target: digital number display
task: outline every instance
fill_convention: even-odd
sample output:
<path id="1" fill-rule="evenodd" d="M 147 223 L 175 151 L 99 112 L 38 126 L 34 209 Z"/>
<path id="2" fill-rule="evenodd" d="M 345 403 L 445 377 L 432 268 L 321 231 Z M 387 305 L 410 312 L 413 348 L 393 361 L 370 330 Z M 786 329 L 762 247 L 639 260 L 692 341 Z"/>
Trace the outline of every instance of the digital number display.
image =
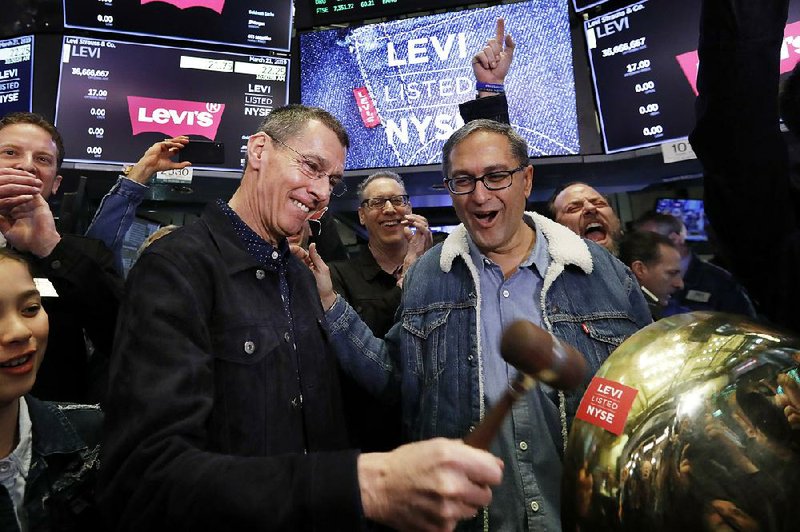
<path id="1" fill-rule="evenodd" d="M 111 162 L 123 164 L 137 161 L 145 150 L 154 143 L 167 137 L 182 135 L 225 143 L 225 163 L 213 169 L 237 170 L 243 167 L 245 145 L 250 134 L 254 133 L 265 116 L 273 109 L 288 104 L 288 54 L 246 55 L 130 43 L 79 37 L 65 37 L 62 51 L 61 72 L 55 124 L 67 140 L 66 160 L 78 162 Z"/>
<path id="2" fill-rule="evenodd" d="M 64 25 L 68 28 L 78 28 L 141 35 L 170 37 L 210 43 L 221 43 L 286 51 L 290 50 L 292 6 L 292 0 L 274 0 L 267 2 L 246 2 L 239 0 L 64 0 Z"/>
<path id="3" fill-rule="evenodd" d="M 690 0 L 645 0 L 585 21 L 585 28 L 602 127 L 606 153 L 658 144 L 673 139 L 687 137 L 694 125 L 694 106 L 695 94 L 681 58 L 686 53 L 697 49 L 700 3 Z"/>
<path id="4" fill-rule="evenodd" d="M 465 5 L 475 2 L 467 0 L 438 0 L 434 1 L 428 0 L 306 0 L 310 3 L 313 21 L 315 25 L 323 25 L 338 22 L 358 21 L 420 11 Z"/>
<path id="5" fill-rule="evenodd" d="M 32 100 L 33 46 L 34 41 L 32 36 L 24 36 L 10 39 L 0 40 L 0 117 L 11 112 L 30 112 Z"/>
<path id="6" fill-rule="evenodd" d="M 696 85 L 699 60 L 697 52 L 700 21 L 700 3 L 693 0 L 643 0 L 585 21 L 585 30 L 606 153 L 649 146 L 687 137 L 695 126 Z M 788 74 L 800 58 L 800 1 L 792 0 L 789 6 L 788 23 L 785 29 L 780 68 L 781 74 Z"/>

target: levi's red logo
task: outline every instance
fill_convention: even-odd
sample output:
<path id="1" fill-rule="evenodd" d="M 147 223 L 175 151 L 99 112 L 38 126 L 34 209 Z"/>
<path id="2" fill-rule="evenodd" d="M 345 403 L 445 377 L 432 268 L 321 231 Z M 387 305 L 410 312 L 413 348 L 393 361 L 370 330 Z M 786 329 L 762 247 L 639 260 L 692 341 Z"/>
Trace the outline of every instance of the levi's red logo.
<path id="1" fill-rule="evenodd" d="M 582 420 L 604 429 L 618 436 L 623 432 L 626 421 L 638 391 L 636 389 L 617 382 L 594 376 L 582 399 L 576 417 Z"/>
<path id="2" fill-rule="evenodd" d="M 162 99 L 133 96 L 127 96 L 133 135 L 148 132 L 159 132 L 171 137 L 182 135 L 199 135 L 211 140 L 215 139 L 224 109 L 226 104 Z"/>
<path id="3" fill-rule="evenodd" d="M 366 87 L 361 87 L 359 88 L 353 89 L 353 94 L 360 113 L 363 124 L 368 128 L 371 128 L 381 124 L 381 122 L 371 97 Z"/>
<path id="4" fill-rule="evenodd" d="M 143 5 L 154 2 L 161 2 L 173 5 L 180 9 L 185 9 L 193 7 L 204 7 L 212 10 L 220 14 L 221 14 L 226 0 L 141 0 L 141 5 Z"/>

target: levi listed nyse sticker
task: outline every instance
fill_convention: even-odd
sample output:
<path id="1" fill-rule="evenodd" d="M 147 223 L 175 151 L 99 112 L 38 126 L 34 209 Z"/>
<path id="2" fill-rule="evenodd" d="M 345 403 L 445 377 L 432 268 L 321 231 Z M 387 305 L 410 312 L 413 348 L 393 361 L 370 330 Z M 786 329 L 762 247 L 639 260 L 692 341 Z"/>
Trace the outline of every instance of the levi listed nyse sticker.
<path id="1" fill-rule="evenodd" d="M 620 383 L 599 377 L 594 377 L 582 399 L 576 417 L 610 432 L 618 436 L 622 434 L 625 424 L 638 390 Z"/>

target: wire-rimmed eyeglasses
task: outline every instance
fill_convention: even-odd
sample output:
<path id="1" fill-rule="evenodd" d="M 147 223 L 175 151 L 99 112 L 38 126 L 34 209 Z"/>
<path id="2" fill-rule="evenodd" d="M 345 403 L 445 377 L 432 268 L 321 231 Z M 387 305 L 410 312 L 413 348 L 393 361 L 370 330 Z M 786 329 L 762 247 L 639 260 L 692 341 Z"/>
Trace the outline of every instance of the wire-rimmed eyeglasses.
<path id="1" fill-rule="evenodd" d="M 409 196 L 405 194 L 403 195 L 397 195 L 389 197 L 376 197 L 363 200 L 360 205 L 369 209 L 375 210 L 376 209 L 384 209 L 386 202 L 390 202 L 393 207 L 397 208 L 409 205 Z"/>
<path id="2" fill-rule="evenodd" d="M 346 193 L 347 187 L 343 180 L 342 176 L 332 175 L 321 170 L 319 164 L 276 138 L 270 137 L 277 143 L 296 155 L 294 158 L 301 172 L 308 177 L 312 179 L 321 179 L 326 178 L 329 182 L 332 195 L 339 197 Z"/>
<path id="3" fill-rule="evenodd" d="M 447 187 L 452 193 L 457 195 L 468 194 L 475 190 L 477 181 L 481 181 L 487 190 L 501 190 L 512 186 L 512 175 L 528 166 L 521 166 L 511 170 L 493 171 L 478 177 L 464 176 L 455 176 L 444 180 Z"/>

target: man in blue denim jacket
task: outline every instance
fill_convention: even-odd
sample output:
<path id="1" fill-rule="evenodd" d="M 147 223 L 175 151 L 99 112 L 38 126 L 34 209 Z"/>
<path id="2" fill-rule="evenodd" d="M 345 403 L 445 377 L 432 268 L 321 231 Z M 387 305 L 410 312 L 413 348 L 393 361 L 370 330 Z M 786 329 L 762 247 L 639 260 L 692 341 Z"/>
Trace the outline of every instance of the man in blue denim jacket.
<path id="1" fill-rule="evenodd" d="M 319 290 L 338 357 L 346 370 L 378 397 L 400 397 L 406 436 L 414 441 L 435 436 L 462 437 L 484 418 L 485 413 L 507 387 L 516 372 L 500 358 L 499 343 L 502 329 L 516 319 L 532 320 L 582 351 L 591 370 L 584 384 L 617 345 L 651 320 L 644 299 L 630 271 L 603 248 L 579 237 L 566 228 L 535 213 L 523 212 L 534 181 L 525 141 L 508 125 L 479 119 L 464 126 L 450 138 L 443 149 L 444 175 L 457 214 L 462 223 L 447 239 L 420 258 L 405 274 L 398 321 L 383 340 L 376 339 L 350 306 L 333 292 L 325 264 L 312 253 Z M 506 462 L 503 483 L 493 491 L 493 504 L 468 524 L 467 529 L 516 530 L 560 530 L 560 461 L 567 431 L 584 389 L 561 394 L 542 385 L 517 402 L 490 450 Z"/>

